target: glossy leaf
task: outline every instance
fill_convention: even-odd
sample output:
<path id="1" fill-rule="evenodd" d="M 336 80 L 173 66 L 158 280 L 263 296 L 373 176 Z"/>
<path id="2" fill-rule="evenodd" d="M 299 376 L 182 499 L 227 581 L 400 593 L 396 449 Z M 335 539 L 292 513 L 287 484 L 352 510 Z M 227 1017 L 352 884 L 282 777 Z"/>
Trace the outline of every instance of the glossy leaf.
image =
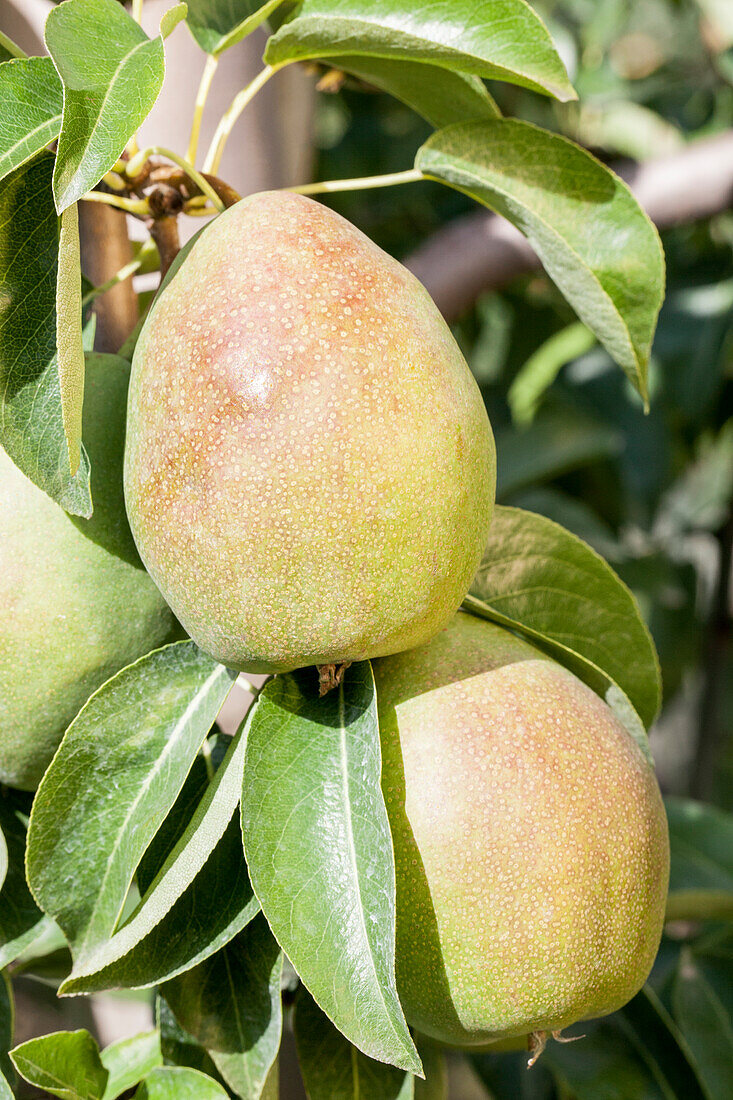
<path id="1" fill-rule="evenodd" d="M 82 413 L 84 390 L 85 356 L 82 334 L 82 285 L 78 209 L 75 203 L 61 213 L 56 296 L 57 363 L 59 375 L 63 424 L 72 476 L 77 472 L 81 459 Z"/>
<path id="2" fill-rule="evenodd" d="M 139 26 L 116 0 L 67 0 L 50 11 L 45 28 L 46 45 L 64 85 L 64 107 L 54 177 L 54 195 L 59 212 L 78 200 L 112 168 L 130 138 L 147 116 L 159 94 L 164 76 L 164 51 L 161 37 L 150 40 Z"/>
<path id="3" fill-rule="evenodd" d="M 179 642 L 153 652 L 119 672 L 94 693 L 70 727 L 39 788 L 32 811 L 28 842 L 27 873 L 32 892 L 44 911 L 55 917 L 70 942 L 77 972 L 106 945 L 115 928 L 139 860 L 177 796 L 194 759 L 233 682 L 233 674 L 199 651 L 193 642 Z"/>
<path id="4" fill-rule="evenodd" d="M 33 1085 L 62 1100 L 102 1100 L 107 1082 L 108 1074 L 101 1061 L 97 1044 L 87 1030 L 61 1031 L 30 1040 L 14 1048 L 10 1055 L 17 1072 Z"/>
<path id="5" fill-rule="evenodd" d="M 11 985 L 6 973 L 0 970 L 0 1100 L 13 1100 L 13 1095 L 8 1082 L 14 1078 L 14 1071 L 8 1053 L 13 1041 L 14 1015 L 14 1006 Z"/>
<path id="6" fill-rule="evenodd" d="M 499 117 L 500 111 L 479 77 L 423 63 L 359 55 L 329 57 L 329 64 L 336 69 L 351 74 L 402 101 L 437 129 L 458 121 Z"/>
<path id="7" fill-rule="evenodd" d="M 181 1027 L 164 998 L 158 993 L 155 1004 L 155 1020 L 160 1033 L 161 1050 L 166 1064 L 192 1068 L 212 1077 L 217 1077 L 217 1070 L 207 1053 L 194 1038 Z"/>
<path id="8" fill-rule="evenodd" d="M 282 1025 L 281 993 L 282 955 L 261 913 L 242 933 L 205 962 L 163 986 L 161 992 L 183 1029 L 207 1051 L 225 1081 L 236 1094 L 249 1100 L 259 1100 L 279 1049 Z"/>
<path id="9" fill-rule="evenodd" d="M 253 886 L 274 934 L 309 990 L 339 1029 L 368 1056 L 419 1072 L 421 1066 L 400 1007 L 395 980 L 395 877 L 393 848 L 380 784 L 381 756 L 373 677 L 368 662 L 350 666 L 341 685 L 320 699 L 314 670 L 279 677 L 265 686 L 248 733 L 242 799 L 242 824 L 245 851 Z"/>
<path id="10" fill-rule="evenodd" d="M 162 1058 L 159 1033 L 155 1030 L 120 1039 L 106 1047 L 101 1053 L 101 1062 L 109 1074 L 102 1100 L 114 1100 L 129 1089 L 133 1087 L 157 1066 L 162 1065 Z"/>
<path id="11" fill-rule="evenodd" d="M 304 0 L 293 20 L 284 24 L 268 42 L 264 60 L 273 66 L 292 61 L 348 55 L 364 55 L 427 63 L 483 77 L 504 80 L 565 100 L 577 98 L 544 24 L 524 0 L 485 0 L 479 5 L 472 0 L 448 0 L 437 7 L 427 4 L 407 5 L 401 0 Z"/>
<path id="12" fill-rule="evenodd" d="M 228 1093 L 215 1080 L 194 1069 L 167 1066 L 154 1069 L 141 1084 L 135 1094 L 136 1100 L 228 1100 Z"/>
<path id="13" fill-rule="evenodd" d="M 24 474 L 70 513 L 87 517 L 92 513 L 88 460 L 83 450 L 79 470 L 72 478 L 64 432 L 59 376 L 56 361 L 56 293 L 59 241 L 59 220 L 54 208 L 51 186 L 53 156 L 42 154 L 0 182 L 0 443 Z"/>
<path id="14" fill-rule="evenodd" d="M 61 82 L 50 58 L 35 57 L 15 60 L 0 65 L 0 101 L 4 105 L 0 118 L 0 178 L 4 177 L 34 156 L 58 136 L 61 124 L 63 95 Z"/>
<path id="15" fill-rule="evenodd" d="M 458 188 L 512 222 L 528 238 L 546 270 L 583 321 L 623 369 L 646 402 L 648 395 L 647 375 L 650 350 L 664 291 L 664 258 L 657 231 L 624 182 L 589 153 L 563 138 L 516 119 L 456 124 L 434 134 L 418 152 L 415 164 L 425 175 Z"/>
<path id="16" fill-rule="evenodd" d="M 160 33 L 162 38 L 166 39 L 178 25 L 181 22 L 187 17 L 188 6 L 185 2 L 180 2 L 175 4 L 164 12 L 160 22 Z"/>
<path id="17" fill-rule="evenodd" d="M 8 853 L 8 864 L 6 876 L 0 894 L 0 971 L 12 962 L 35 940 L 48 928 L 51 923 L 38 908 L 27 886 L 24 867 L 26 842 L 26 827 L 19 813 L 4 799 L 0 796 L 0 822 Z"/>
<path id="18" fill-rule="evenodd" d="M 413 1100 L 415 1077 L 410 1074 L 367 1057 L 355 1048 L 332 1024 L 305 990 L 301 990 L 297 999 L 294 1017 L 294 1027 L 300 1067 L 309 1100 Z"/>
<path id="19" fill-rule="evenodd" d="M 553 656 L 585 678 L 596 679 L 595 669 L 605 674 L 603 681 L 591 684 L 605 696 L 608 678 L 624 691 L 647 726 L 658 713 L 661 697 L 660 673 L 655 647 L 632 594 L 601 556 L 573 534 L 544 517 L 520 509 L 497 506 L 484 556 L 469 593 L 489 607 L 501 623 L 523 632 Z"/>
<path id="20" fill-rule="evenodd" d="M 142 987 L 160 983 L 203 961 L 229 941 L 258 913 L 259 905 L 252 891 L 242 853 L 240 830 L 235 814 L 241 791 L 245 739 L 242 730 L 232 742 L 223 763 L 175 843 L 166 851 L 153 878 L 139 876 L 140 887 L 145 889 L 144 897 L 125 924 L 91 956 L 77 964 L 61 992 L 89 992 L 110 987 Z M 149 867 L 150 848 L 145 856 Z M 150 847 L 155 854 L 155 839 Z"/>
<path id="21" fill-rule="evenodd" d="M 218 55 L 242 40 L 258 27 L 282 4 L 283 0 L 222 0 L 188 0 L 188 13 L 187 20 L 191 33 L 199 46 L 209 54 Z"/>
<path id="22" fill-rule="evenodd" d="M 699 1073 L 711 1098 L 733 1096 L 733 1028 L 729 1014 L 699 967 L 692 953 L 687 949 L 683 949 L 673 986 L 672 1003 L 675 1020 L 690 1047 L 699 1067 Z"/>

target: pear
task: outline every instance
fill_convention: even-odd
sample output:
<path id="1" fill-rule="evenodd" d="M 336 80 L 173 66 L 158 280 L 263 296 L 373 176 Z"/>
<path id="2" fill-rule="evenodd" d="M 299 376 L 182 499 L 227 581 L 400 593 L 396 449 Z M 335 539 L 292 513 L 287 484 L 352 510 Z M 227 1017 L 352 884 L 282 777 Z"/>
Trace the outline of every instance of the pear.
<path id="1" fill-rule="evenodd" d="M 397 983 L 407 1020 L 418 1030 L 444 1043 L 468 1047 L 533 1032 L 535 1049 L 541 1049 L 543 1033 L 558 1031 L 577 1021 L 607 1015 L 627 1002 L 643 985 L 655 957 L 662 930 L 669 869 L 668 833 L 662 800 L 650 760 L 605 702 L 571 673 L 505 629 L 462 612 L 429 645 L 375 662 L 383 761 L 383 788 L 395 846 L 397 890 Z"/>
<path id="2" fill-rule="evenodd" d="M 309 665 L 338 665 L 419 645 L 438 631 L 458 608 L 480 561 L 494 501 L 495 458 L 492 434 L 480 392 L 449 330 L 426 291 L 410 273 L 343 218 L 313 200 L 288 192 L 251 195 L 220 215 L 201 236 L 157 300 L 135 349 L 129 399 L 124 488 L 129 519 L 142 560 L 185 628 L 200 647 L 229 667 L 252 672 L 286 671 Z"/>
<path id="3" fill-rule="evenodd" d="M 130 365 L 118 357 L 89 357 L 83 415 L 83 437 L 91 460 L 94 513 L 88 521 L 68 515 L 21 472 L 0 448 L 0 741 L 0 782 L 30 791 L 36 787 L 66 728 L 92 692 L 119 669 L 180 632 L 172 614 L 141 564 L 125 516 L 122 482 L 126 397 Z"/>

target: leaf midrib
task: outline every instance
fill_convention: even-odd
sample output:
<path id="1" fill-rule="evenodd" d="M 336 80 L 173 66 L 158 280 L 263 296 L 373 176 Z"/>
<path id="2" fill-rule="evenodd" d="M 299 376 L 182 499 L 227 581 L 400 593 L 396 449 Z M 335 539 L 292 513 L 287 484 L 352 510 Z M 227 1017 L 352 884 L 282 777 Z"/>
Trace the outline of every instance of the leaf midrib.
<path id="1" fill-rule="evenodd" d="M 224 666 L 217 666 L 207 679 L 196 692 L 183 713 L 174 725 L 164 747 L 153 768 L 131 804 L 116 835 L 114 843 L 109 851 L 105 872 L 96 895 L 97 900 L 91 911 L 84 932 L 84 937 L 77 946 L 78 955 L 83 957 L 91 929 L 105 900 L 105 887 L 115 865 L 115 857 L 128 828 L 129 823 L 140 802 L 162 770 L 164 764 L 178 744 L 177 736 L 195 713 L 201 702 L 215 682 L 222 674 Z M 124 897 L 116 913 L 112 928 L 116 925 L 124 906 Z"/>

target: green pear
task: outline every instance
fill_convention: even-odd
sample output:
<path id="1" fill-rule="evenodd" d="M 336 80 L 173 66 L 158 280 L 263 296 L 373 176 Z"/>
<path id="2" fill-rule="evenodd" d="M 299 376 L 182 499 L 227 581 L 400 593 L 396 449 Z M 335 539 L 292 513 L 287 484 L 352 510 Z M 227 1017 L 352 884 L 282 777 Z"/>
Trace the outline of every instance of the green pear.
<path id="1" fill-rule="evenodd" d="M 665 813 L 652 766 L 644 753 L 604 701 L 568 671 L 505 629 L 461 612 L 429 645 L 375 662 L 383 758 L 383 787 L 394 840 L 397 884 L 397 983 L 407 1020 L 418 1030 L 449 1045 L 476 1046 L 517 1035 L 558 1031 L 579 1020 L 606 1015 L 626 1003 L 642 986 L 651 968 L 661 937 L 669 870 L 669 849 Z"/>
<path id="2" fill-rule="evenodd" d="M 172 609 L 200 647 L 231 668 L 260 672 L 285 671 L 308 665 L 338 665 L 419 645 L 438 631 L 458 608 L 480 561 L 493 506 L 495 477 L 493 437 L 480 393 L 450 332 L 426 291 L 409 272 L 341 217 L 315 201 L 285 191 L 252 195 L 220 215 L 198 240 L 158 299 L 136 345 L 129 397 L 125 481 L 128 516 L 141 557 Z"/>
<path id="3" fill-rule="evenodd" d="M 173 616 L 139 560 L 125 515 L 122 482 L 126 395 L 130 365 L 118 357 L 89 357 L 83 415 L 83 436 L 90 458 L 94 514 L 88 521 L 70 516 L 22 474 L 0 448 L 0 761 L 0 781 L 27 790 L 35 789 L 67 726 L 92 692 L 119 669 L 168 640 L 178 628 Z"/>

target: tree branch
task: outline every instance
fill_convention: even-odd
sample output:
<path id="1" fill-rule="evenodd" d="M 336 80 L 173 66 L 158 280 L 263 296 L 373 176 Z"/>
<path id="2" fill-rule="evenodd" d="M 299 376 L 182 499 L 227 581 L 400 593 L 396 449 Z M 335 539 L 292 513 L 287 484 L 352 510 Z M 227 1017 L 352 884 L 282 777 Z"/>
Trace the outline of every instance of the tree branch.
<path id="1" fill-rule="evenodd" d="M 443 314 L 450 321 L 460 316 L 484 292 L 502 287 L 519 275 L 533 271 L 541 265 L 525 237 L 504 219 L 482 210 L 459 218 L 445 226 L 407 257 L 405 264 L 427 288 Z M 660 229 L 703 219 L 733 207 L 733 134 L 733 129 L 717 136 L 696 141 L 679 153 L 640 165 L 623 162 L 612 166 L 629 184 L 642 205 Z"/>

